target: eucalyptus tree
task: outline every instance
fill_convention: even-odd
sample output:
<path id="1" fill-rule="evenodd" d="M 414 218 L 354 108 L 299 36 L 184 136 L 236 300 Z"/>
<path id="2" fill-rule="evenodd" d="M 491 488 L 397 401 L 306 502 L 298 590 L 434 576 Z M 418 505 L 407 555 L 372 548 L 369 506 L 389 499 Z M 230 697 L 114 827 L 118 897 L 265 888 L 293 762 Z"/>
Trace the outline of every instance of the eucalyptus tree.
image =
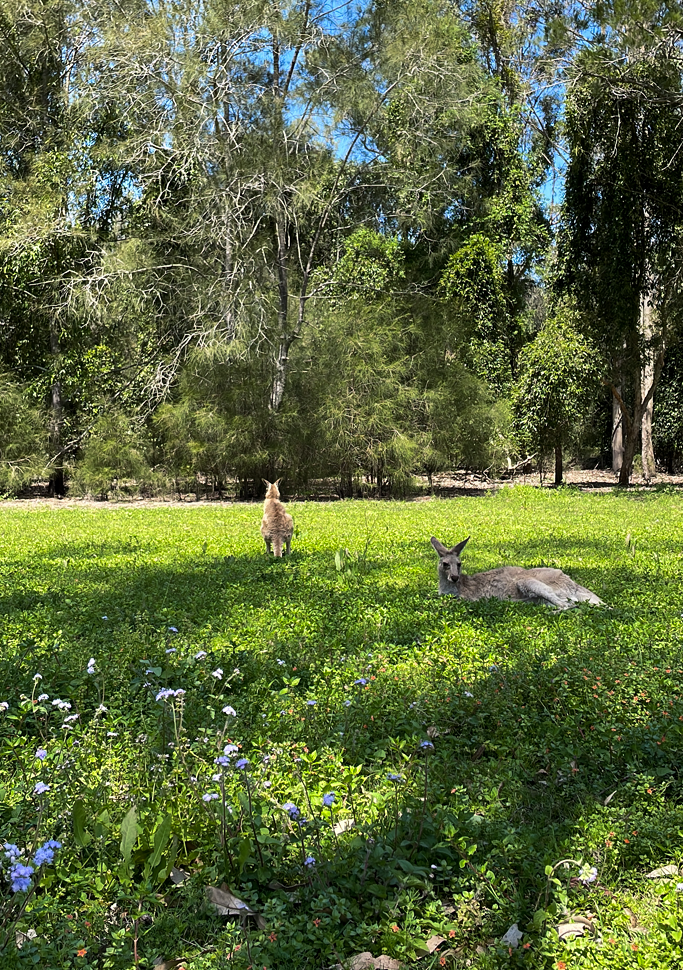
<path id="1" fill-rule="evenodd" d="M 566 132 L 571 156 L 567 171 L 561 247 L 563 285 L 571 289 L 592 321 L 589 332 L 609 362 L 604 376 L 622 420 L 624 440 L 619 482 L 628 485 L 643 421 L 653 401 L 672 328 L 678 327 L 681 262 L 680 234 L 683 222 L 683 157 L 680 151 L 680 126 L 683 119 L 683 105 L 678 28 L 654 22 L 646 29 L 637 23 L 610 30 L 576 56 L 567 97 Z"/>
<path id="2" fill-rule="evenodd" d="M 64 490 L 64 458 L 81 435 L 81 418 L 117 372 L 114 383 L 126 385 L 130 341 L 117 361 L 107 331 L 122 329 L 119 321 L 104 321 L 92 297 L 91 280 L 100 274 L 102 240 L 109 236 L 127 206 L 126 189 L 127 173 L 112 164 L 106 145 L 119 134 L 111 112 L 98 112 L 90 94 L 99 74 L 89 59 L 98 32 L 88 0 L 38 0 L 34 3 L 7 0 L 0 6 L 0 181 L 3 189 L 0 204 L 0 356 L 5 367 L 10 368 L 40 405 L 49 405 L 49 436 L 51 484 L 56 493 Z"/>
<path id="3" fill-rule="evenodd" d="M 3 322 L 2 332 L 4 364 L 23 370 L 21 378 L 29 376 L 24 368 L 29 357 L 49 368 L 49 389 L 51 401 L 50 444 L 54 453 L 60 452 L 63 414 L 60 341 L 63 274 L 69 246 L 64 231 L 66 198 L 58 183 L 68 168 L 68 87 L 73 74 L 76 40 L 70 22 L 72 3 L 50 0 L 30 6 L 22 3 L 3 4 L 0 21 L 0 157 L 3 199 L 0 211 L 2 222 L 2 286 L 0 292 Z M 54 478 L 57 491 L 63 490 L 62 472 L 58 463 Z"/>
<path id="4" fill-rule="evenodd" d="M 109 67 L 97 93 L 103 103 L 115 104 L 127 127 L 120 158 L 135 172 L 140 196 L 125 244 L 139 238 L 140 278 L 162 312 L 177 322 L 179 362 L 188 345 L 226 344 L 234 356 L 268 357 L 270 372 L 266 394 L 271 415 L 280 411 L 286 388 L 292 345 L 303 333 L 315 270 L 323 263 L 333 265 L 342 249 L 338 241 L 357 216 L 393 219 L 396 194 L 386 188 L 391 173 L 402 167 L 405 190 L 431 218 L 439 174 L 412 166 L 413 158 L 389 158 L 383 133 L 402 122 L 425 158 L 435 131 L 426 121 L 441 117 L 440 143 L 462 141 L 481 90 L 482 70 L 474 59 L 456 9 L 444 0 L 401 0 L 393 4 L 328 3 L 323 0 L 254 0 L 240 5 L 214 0 L 200 6 L 189 2 L 124 2 L 102 7 L 100 59 Z M 455 167 L 437 203 L 441 213 L 454 203 Z M 461 192 L 468 179 L 458 174 Z"/>

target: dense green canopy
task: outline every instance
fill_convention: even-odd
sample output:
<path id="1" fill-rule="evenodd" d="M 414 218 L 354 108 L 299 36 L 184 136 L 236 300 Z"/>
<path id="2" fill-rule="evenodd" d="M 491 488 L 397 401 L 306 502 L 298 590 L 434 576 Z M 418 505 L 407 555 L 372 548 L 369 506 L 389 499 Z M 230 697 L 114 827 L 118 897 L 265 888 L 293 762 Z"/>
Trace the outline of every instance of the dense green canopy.
<path id="1" fill-rule="evenodd" d="M 102 495 L 124 481 L 144 489 L 220 488 L 237 479 L 241 496 L 253 495 L 263 477 L 284 476 L 290 488 L 324 476 L 338 479 L 340 492 L 401 490 L 413 475 L 459 465 L 494 470 L 516 461 L 546 433 L 524 362 L 527 343 L 543 354 L 543 321 L 560 298 L 576 304 L 579 333 L 601 352 L 590 396 L 568 390 L 573 432 L 564 447 L 605 453 L 611 397 L 618 401 L 626 436 L 621 482 L 628 483 L 643 421 L 653 419 L 657 455 L 671 467 L 681 450 L 678 397 L 670 392 L 657 404 L 657 382 L 675 383 L 679 371 L 666 361 L 679 327 L 683 158 L 679 136 L 683 99 L 679 26 L 670 10 L 602 6 L 589 16 L 582 7 L 415 0 L 330 4 L 323 0 L 93 3 L 88 0 L 0 2 L 0 375 L 22 405 L 2 427 L 0 487 L 16 491 L 31 479 Z"/>

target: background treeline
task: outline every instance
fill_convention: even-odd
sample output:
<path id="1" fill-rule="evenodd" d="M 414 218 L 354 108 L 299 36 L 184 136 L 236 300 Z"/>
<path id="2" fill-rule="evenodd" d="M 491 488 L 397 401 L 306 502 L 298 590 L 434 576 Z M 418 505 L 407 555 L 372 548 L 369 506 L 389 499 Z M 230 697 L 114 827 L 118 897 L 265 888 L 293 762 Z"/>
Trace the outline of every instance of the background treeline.
<path id="1" fill-rule="evenodd" d="M 680 345 L 683 253 L 683 20 L 675 4 L 419 0 L 331 3 L 326 0 L 172 0 L 0 0 L 0 492 L 15 493 L 32 480 L 49 479 L 51 490 L 105 495 L 125 483 L 148 492 L 236 486 L 243 498 L 258 494 L 261 478 L 285 477 L 289 491 L 319 477 L 336 478 L 340 494 L 401 492 L 414 476 L 459 466 L 497 472 L 531 454 L 554 466 L 558 482 L 568 456 L 603 456 L 627 485 L 639 456 L 645 474 L 676 468 L 683 453 L 683 350 Z"/>

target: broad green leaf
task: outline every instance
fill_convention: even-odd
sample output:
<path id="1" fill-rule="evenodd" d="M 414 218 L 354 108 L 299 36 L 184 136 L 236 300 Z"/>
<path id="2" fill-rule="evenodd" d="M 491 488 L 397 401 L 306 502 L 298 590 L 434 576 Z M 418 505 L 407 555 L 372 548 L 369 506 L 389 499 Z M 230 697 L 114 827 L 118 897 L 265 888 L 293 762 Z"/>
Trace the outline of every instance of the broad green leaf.
<path id="1" fill-rule="evenodd" d="M 154 833 L 153 846 L 153 852 L 148 862 L 149 869 L 152 870 L 159 864 L 162 854 L 170 838 L 171 822 L 171 816 L 167 814 L 157 826 Z"/>
<path id="2" fill-rule="evenodd" d="M 243 868 L 251 852 L 251 842 L 249 838 L 243 838 L 240 843 L 238 855 L 238 863 L 241 874 Z"/>
<path id="3" fill-rule="evenodd" d="M 134 846 L 138 836 L 137 813 L 134 805 L 128 812 L 124 818 L 121 825 L 121 841 L 120 846 L 123 859 L 128 863 Z"/>
<path id="4" fill-rule="evenodd" d="M 82 799 L 78 799 L 75 803 L 72 812 L 72 826 L 75 840 L 79 846 L 86 847 L 92 840 L 92 836 L 85 828 L 86 815 L 85 804 Z"/>

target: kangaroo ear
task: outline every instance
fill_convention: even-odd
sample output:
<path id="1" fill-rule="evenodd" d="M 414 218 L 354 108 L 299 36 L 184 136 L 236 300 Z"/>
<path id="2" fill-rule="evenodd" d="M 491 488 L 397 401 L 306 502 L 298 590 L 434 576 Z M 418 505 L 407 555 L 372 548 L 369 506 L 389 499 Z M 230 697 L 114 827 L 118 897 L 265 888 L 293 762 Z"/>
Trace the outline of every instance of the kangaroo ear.
<path id="1" fill-rule="evenodd" d="M 439 556 L 443 556 L 447 555 L 449 550 L 440 542 L 434 537 L 431 537 L 431 543 L 435 550 Z"/>
<path id="2" fill-rule="evenodd" d="M 455 554 L 459 556 L 468 542 L 471 537 L 467 537 L 467 538 L 455 546 L 451 551 L 455 553 Z"/>
<path id="3" fill-rule="evenodd" d="M 278 478 L 274 484 L 277 485 L 282 481 L 282 478 Z"/>
<path id="4" fill-rule="evenodd" d="M 266 486 L 270 487 L 271 483 L 265 479 L 262 478 L 263 483 L 267 485 Z"/>

